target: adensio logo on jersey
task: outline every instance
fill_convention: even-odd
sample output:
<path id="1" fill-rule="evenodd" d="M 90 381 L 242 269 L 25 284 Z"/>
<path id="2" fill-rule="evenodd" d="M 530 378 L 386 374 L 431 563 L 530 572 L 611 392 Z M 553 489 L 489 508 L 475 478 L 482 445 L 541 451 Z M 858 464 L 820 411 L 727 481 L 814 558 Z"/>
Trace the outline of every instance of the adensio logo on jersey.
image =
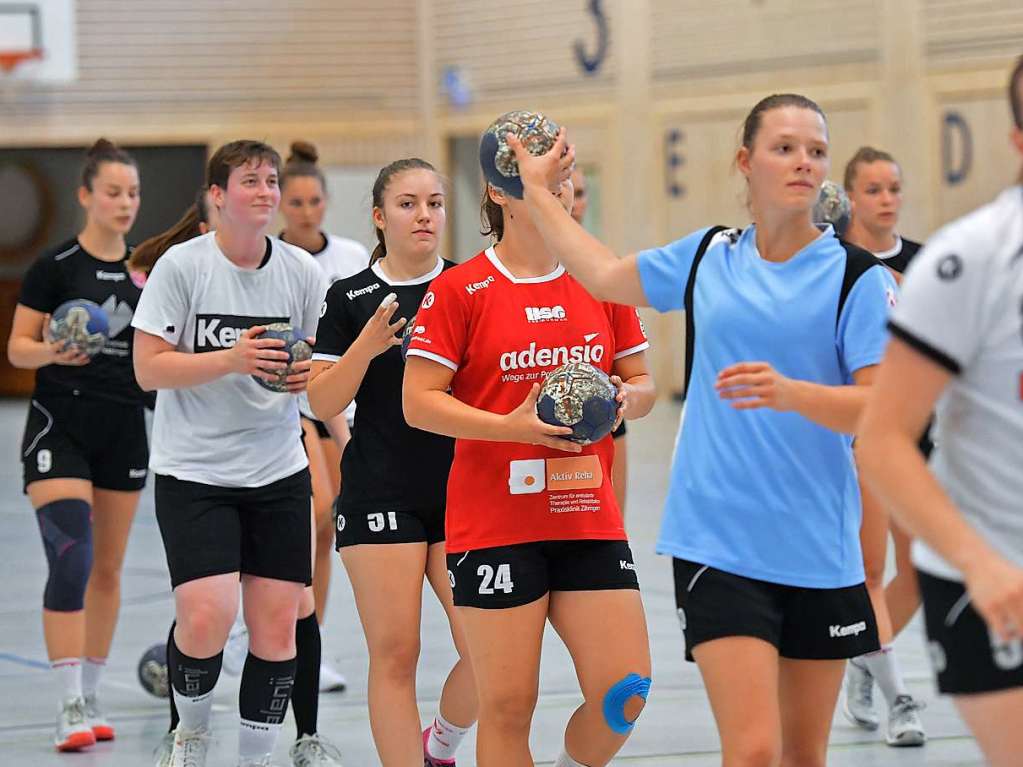
<path id="1" fill-rule="evenodd" d="M 274 323 L 288 323 L 290 319 L 286 316 L 275 317 L 217 314 L 197 314 L 194 341 L 194 352 L 198 353 L 222 350 L 234 346 L 243 332 L 251 327 L 268 325 Z"/>
<path id="2" fill-rule="evenodd" d="M 531 342 L 526 349 L 501 353 L 499 362 L 502 372 L 533 368 L 555 367 L 572 362 L 583 362 L 594 364 L 601 362 L 605 355 L 605 347 L 601 344 L 591 343 L 601 334 L 591 333 L 583 336 L 583 344 L 569 346 L 538 348 L 536 342 Z"/>
<path id="3" fill-rule="evenodd" d="M 567 314 L 565 309 L 562 305 L 558 305 L 551 307 L 525 307 L 526 320 L 531 323 L 554 322 L 567 321 Z"/>
<path id="4" fill-rule="evenodd" d="M 380 283 L 375 283 L 363 288 L 348 290 L 346 294 L 349 300 L 353 300 L 359 296 L 368 295 L 381 288 Z"/>
<path id="5" fill-rule="evenodd" d="M 468 294 L 472 295 L 477 291 L 485 289 L 495 282 L 495 277 L 492 275 L 488 275 L 484 280 L 467 284 L 465 288 Z"/>

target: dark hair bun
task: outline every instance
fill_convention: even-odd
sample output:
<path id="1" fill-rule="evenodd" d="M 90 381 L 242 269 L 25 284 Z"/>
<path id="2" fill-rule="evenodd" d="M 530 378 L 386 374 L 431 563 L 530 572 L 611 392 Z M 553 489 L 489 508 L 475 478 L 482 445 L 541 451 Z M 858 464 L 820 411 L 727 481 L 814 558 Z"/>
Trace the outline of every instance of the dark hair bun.
<path id="1" fill-rule="evenodd" d="M 97 140 L 88 151 L 88 156 L 91 157 L 107 155 L 117 151 L 117 147 L 115 144 L 104 137 L 97 139 Z"/>
<path id="2" fill-rule="evenodd" d="M 306 141 L 299 140 L 292 143 L 290 148 L 291 154 L 288 158 L 287 163 L 300 162 L 314 164 L 318 161 L 319 155 L 315 145 Z"/>

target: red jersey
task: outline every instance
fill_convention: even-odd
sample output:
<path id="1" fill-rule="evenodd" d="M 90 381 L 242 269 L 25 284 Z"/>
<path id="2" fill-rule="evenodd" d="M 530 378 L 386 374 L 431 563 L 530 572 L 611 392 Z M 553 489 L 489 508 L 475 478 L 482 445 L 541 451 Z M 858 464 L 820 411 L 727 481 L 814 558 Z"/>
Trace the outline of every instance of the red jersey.
<path id="1" fill-rule="evenodd" d="M 455 370 L 451 385 L 453 397 L 474 407 L 505 415 L 521 405 L 531 387 L 565 362 L 586 361 L 610 374 L 615 360 L 642 351 L 650 346 L 634 308 L 597 301 L 561 267 L 543 277 L 516 279 L 489 248 L 464 264 L 445 271 L 432 282 L 417 314 L 408 354 L 427 358 Z M 446 547 L 450 553 L 542 540 L 627 539 L 611 485 L 612 437 L 608 437 L 574 454 L 536 445 L 457 439 L 447 490 Z"/>

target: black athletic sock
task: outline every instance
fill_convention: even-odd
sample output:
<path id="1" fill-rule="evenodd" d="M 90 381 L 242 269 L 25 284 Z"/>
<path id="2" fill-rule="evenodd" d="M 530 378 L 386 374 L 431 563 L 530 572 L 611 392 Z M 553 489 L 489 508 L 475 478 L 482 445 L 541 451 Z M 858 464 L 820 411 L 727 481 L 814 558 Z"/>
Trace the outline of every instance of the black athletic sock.
<path id="1" fill-rule="evenodd" d="M 212 693 L 221 672 L 223 652 L 209 658 L 195 658 L 185 655 L 177 645 L 172 631 L 168 648 L 168 663 L 172 689 L 172 693 L 175 697 L 181 724 L 185 729 L 194 730 L 204 727 L 208 728 L 212 704 Z"/>
<path id="2" fill-rule="evenodd" d="M 296 624 L 296 665 L 294 683 L 291 699 L 298 737 L 316 734 L 318 727 L 318 704 L 321 655 L 321 634 L 315 611 L 307 617 L 299 619 Z"/>
<path id="3" fill-rule="evenodd" d="M 177 727 L 180 720 L 173 691 L 169 689 L 169 695 L 168 695 L 170 711 L 170 723 L 169 732 L 173 732 Z M 170 671 L 170 663 L 171 645 L 174 644 L 173 637 L 176 625 L 176 621 L 172 621 L 167 642 L 168 670 L 168 687 L 171 688 Z"/>
<path id="4" fill-rule="evenodd" d="M 242 761 L 260 758 L 272 752 L 286 714 L 294 683 L 296 662 L 294 658 L 283 661 L 269 661 L 258 658 L 250 652 L 247 657 L 242 674 L 239 696 L 240 725 L 239 734 L 239 755 Z"/>

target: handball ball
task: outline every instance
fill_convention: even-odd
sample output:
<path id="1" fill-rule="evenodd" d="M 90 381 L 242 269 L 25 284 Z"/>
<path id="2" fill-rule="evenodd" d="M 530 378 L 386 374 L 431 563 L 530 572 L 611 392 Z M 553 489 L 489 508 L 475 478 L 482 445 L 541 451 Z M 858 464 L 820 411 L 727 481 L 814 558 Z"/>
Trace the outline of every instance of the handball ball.
<path id="1" fill-rule="evenodd" d="M 407 322 L 402 331 L 401 345 L 400 347 L 402 358 L 406 359 L 408 349 L 415 332 L 416 315 L 413 315 Z"/>
<path id="2" fill-rule="evenodd" d="M 838 236 L 842 236 L 848 226 L 851 215 L 851 205 L 843 187 L 827 179 L 823 184 L 818 200 L 813 209 L 813 222 L 823 224 L 831 224 Z"/>
<path id="3" fill-rule="evenodd" d="M 268 390 L 280 393 L 288 393 L 286 378 L 294 373 L 293 364 L 311 359 L 312 351 L 303 331 L 286 323 L 273 323 L 266 326 L 265 332 L 257 337 L 262 338 L 283 340 L 286 345 L 278 350 L 289 353 L 288 366 L 277 373 L 274 380 L 270 381 L 254 376 L 252 377 L 259 385 Z"/>
<path id="4" fill-rule="evenodd" d="M 63 344 L 64 349 L 71 347 L 92 358 L 102 350 L 109 335 L 109 322 L 106 312 L 97 303 L 84 299 L 74 299 L 61 304 L 51 315 L 49 326 L 49 335 L 54 342 Z"/>
<path id="5" fill-rule="evenodd" d="M 537 415 L 544 423 L 572 428 L 573 433 L 564 438 L 583 445 L 599 441 L 611 432 L 617 417 L 618 403 L 615 398 L 618 392 L 606 373 L 585 362 L 572 362 L 559 367 L 550 373 L 541 387 L 537 402 Z"/>
<path id="6" fill-rule="evenodd" d="M 512 133 L 518 137 L 531 155 L 538 156 L 547 153 L 556 142 L 559 126 L 540 113 L 525 111 L 512 111 L 501 116 L 483 133 L 480 145 L 480 164 L 487 182 L 519 200 L 523 198 L 523 188 L 513 150 L 508 145 L 505 137 L 507 133 Z"/>
<path id="7" fill-rule="evenodd" d="M 170 693 L 166 646 L 164 642 L 149 647 L 141 657 L 138 664 L 138 677 L 141 685 L 145 691 L 158 698 L 168 698 Z"/>

